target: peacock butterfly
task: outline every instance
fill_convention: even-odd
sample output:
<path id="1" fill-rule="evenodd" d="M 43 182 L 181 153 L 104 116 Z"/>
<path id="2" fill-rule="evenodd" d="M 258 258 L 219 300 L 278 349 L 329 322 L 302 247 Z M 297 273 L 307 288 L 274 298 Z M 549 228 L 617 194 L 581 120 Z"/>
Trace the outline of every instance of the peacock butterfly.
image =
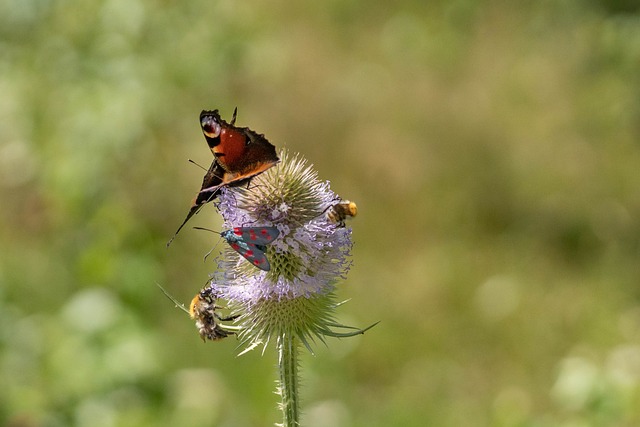
<path id="1" fill-rule="evenodd" d="M 264 136 L 246 127 L 236 127 L 237 107 L 233 114 L 232 120 L 228 123 L 220 117 L 218 110 L 209 111 L 203 110 L 200 115 L 200 124 L 205 138 L 214 156 L 214 160 L 204 176 L 201 189 L 196 196 L 185 219 L 167 245 L 168 246 L 191 217 L 197 213 L 202 206 L 216 197 L 222 187 L 227 185 L 232 186 L 243 184 L 253 177 L 265 171 L 279 162 L 275 147 Z"/>

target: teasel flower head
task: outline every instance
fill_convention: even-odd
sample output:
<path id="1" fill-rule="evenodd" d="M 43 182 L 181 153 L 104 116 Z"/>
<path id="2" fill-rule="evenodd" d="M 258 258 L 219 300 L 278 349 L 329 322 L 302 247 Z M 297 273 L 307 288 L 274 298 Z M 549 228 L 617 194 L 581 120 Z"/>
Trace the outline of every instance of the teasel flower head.
<path id="1" fill-rule="evenodd" d="M 334 319 L 336 285 L 345 278 L 351 266 L 352 230 L 331 220 L 326 214 L 327 210 L 341 200 L 330 188 L 329 182 L 319 180 L 317 173 L 303 158 L 285 151 L 281 153 L 282 162 L 256 177 L 247 185 L 224 189 L 221 193 L 218 208 L 224 220 L 224 228 L 274 226 L 279 230 L 279 236 L 264 248 L 270 267 L 268 271 L 259 269 L 226 244 L 218 272 L 213 275 L 211 286 L 234 313 L 238 314 L 239 338 L 246 346 L 246 350 L 262 345 L 266 348 L 271 339 L 285 334 L 296 337 L 311 351 L 316 338 L 323 341 L 326 336 L 345 337 L 365 332 L 339 324 Z M 337 332 L 336 328 L 352 329 L 347 332 Z"/>

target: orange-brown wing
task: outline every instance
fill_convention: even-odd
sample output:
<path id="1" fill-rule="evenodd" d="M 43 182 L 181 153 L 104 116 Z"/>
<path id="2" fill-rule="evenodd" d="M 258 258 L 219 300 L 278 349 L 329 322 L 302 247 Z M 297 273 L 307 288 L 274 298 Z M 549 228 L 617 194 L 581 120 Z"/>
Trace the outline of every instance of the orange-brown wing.
<path id="1" fill-rule="evenodd" d="M 274 146 L 261 134 L 257 133 L 246 127 L 237 127 L 221 119 L 217 110 L 212 111 L 203 111 L 200 117 L 202 130 L 206 140 L 215 157 L 216 161 L 225 171 L 221 182 L 202 189 L 210 191 L 216 185 L 224 185 L 241 182 L 264 171 L 278 163 L 279 159 Z M 234 111 L 233 124 L 236 116 Z"/>

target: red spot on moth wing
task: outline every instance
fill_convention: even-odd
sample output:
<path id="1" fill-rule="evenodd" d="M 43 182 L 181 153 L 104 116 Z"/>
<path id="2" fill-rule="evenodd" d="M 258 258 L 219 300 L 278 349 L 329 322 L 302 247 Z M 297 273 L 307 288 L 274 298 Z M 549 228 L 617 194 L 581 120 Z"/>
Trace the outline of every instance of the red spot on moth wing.
<path id="1" fill-rule="evenodd" d="M 274 227 L 270 227 L 262 230 L 263 235 L 265 240 L 270 243 L 278 237 L 280 233 L 278 229 Z"/>
<path id="2" fill-rule="evenodd" d="M 263 268 L 268 266 L 268 263 L 266 257 L 263 255 L 260 256 L 256 257 L 252 260 L 253 264 L 263 269 L 264 270 L 268 270 L 268 268 Z"/>
<path id="3" fill-rule="evenodd" d="M 252 257 L 254 256 L 254 252 L 251 250 L 247 250 L 244 254 L 244 256 L 250 258 L 248 257 Z"/>
<path id="4" fill-rule="evenodd" d="M 240 250 L 240 246 L 236 243 L 231 243 L 230 245 L 234 250 L 238 251 Z"/>
<path id="5" fill-rule="evenodd" d="M 235 227 L 233 230 L 234 234 L 236 234 L 238 236 L 242 236 L 243 233 L 241 227 Z"/>

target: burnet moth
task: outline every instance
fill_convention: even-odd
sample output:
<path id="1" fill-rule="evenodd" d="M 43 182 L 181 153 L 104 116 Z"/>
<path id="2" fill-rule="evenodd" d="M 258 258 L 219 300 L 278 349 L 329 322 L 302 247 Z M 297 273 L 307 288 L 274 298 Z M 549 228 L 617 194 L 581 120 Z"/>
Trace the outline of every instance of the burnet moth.
<path id="1" fill-rule="evenodd" d="M 273 226 L 261 226 L 257 227 L 238 227 L 218 233 L 210 229 L 198 227 L 193 228 L 214 232 L 218 234 L 237 252 L 255 266 L 265 271 L 270 271 L 270 265 L 265 254 L 266 250 L 266 245 L 272 243 L 279 235 L 279 230 Z"/>
<path id="2" fill-rule="evenodd" d="M 265 226 L 263 227 L 236 227 L 231 230 L 222 231 L 221 235 L 233 249 L 255 266 L 265 271 L 270 271 L 270 265 L 265 254 L 266 250 L 266 245 L 274 241 L 279 236 L 279 230 L 273 226 Z"/>

